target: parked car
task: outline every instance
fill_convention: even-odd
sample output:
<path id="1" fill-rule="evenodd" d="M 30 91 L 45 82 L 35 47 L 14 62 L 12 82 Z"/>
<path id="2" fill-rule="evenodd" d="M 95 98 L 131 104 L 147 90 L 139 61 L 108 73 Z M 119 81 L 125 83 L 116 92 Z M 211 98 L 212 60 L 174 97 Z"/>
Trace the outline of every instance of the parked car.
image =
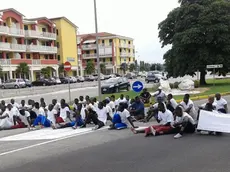
<path id="1" fill-rule="evenodd" d="M 1 87 L 3 88 L 1 89 L 6 89 L 15 88 L 16 89 L 21 88 L 25 88 L 26 86 L 26 84 L 24 80 L 22 79 L 9 79 L 11 80 L 7 80 L 7 81 L 3 83 Z"/>
<path id="2" fill-rule="evenodd" d="M 70 83 L 77 83 L 77 78 L 73 76 L 70 76 L 69 79 L 70 79 Z"/>
<path id="3" fill-rule="evenodd" d="M 51 85 L 56 85 L 57 83 L 55 78 L 51 78 L 47 79 L 53 84 Z"/>
<path id="4" fill-rule="evenodd" d="M 52 81 L 48 79 L 42 79 L 32 82 L 32 85 L 35 86 L 49 86 L 54 85 Z"/>
<path id="5" fill-rule="evenodd" d="M 95 79 L 95 77 L 91 75 L 87 76 L 84 76 L 85 81 L 94 81 Z"/>
<path id="6" fill-rule="evenodd" d="M 57 77 L 54 77 L 54 78 L 56 82 L 56 84 L 61 84 L 61 80 Z"/>
<path id="7" fill-rule="evenodd" d="M 67 84 L 69 82 L 69 78 L 65 77 L 61 77 L 60 80 L 62 84 Z"/>
<path id="8" fill-rule="evenodd" d="M 80 76 L 77 77 L 77 82 L 84 82 L 85 81 L 84 77 Z"/>
<path id="9" fill-rule="evenodd" d="M 123 77 L 119 77 L 115 78 L 111 78 L 102 83 L 101 90 L 102 94 L 109 93 L 117 93 L 121 90 L 125 90 L 129 91 L 130 89 L 130 84 L 127 78 Z"/>
<path id="10" fill-rule="evenodd" d="M 26 87 L 32 87 L 32 82 L 30 80 L 26 79 L 24 79 L 24 80 Z"/>
<path id="11" fill-rule="evenodd" d="M 105 80 L 105 77 L 101 72 L 100 76 L 100 80 Z M 98 81 L 98 74 L 93 74 L 93 75 L 96 81 L 97 79 Z"/>
<path id="12" fill-rule="evenodd" d="M 111 75 L 104 75 L 104 79 L 106 80 L 111 78 Z"/>
<path id="13" fill-rule="evenodd" d="M 159 83 L 161 78 L 156 74 L 148 73 L 146 79 L 145 80 L 148 84 L 150 82 Z"/>
<path id="14" fill-rule="evenodd" d="M 133 73 L 127 73 L 125 76 L 126 78 L 131 79 L 136 79 L 137 78 L 135 74 Z"/>

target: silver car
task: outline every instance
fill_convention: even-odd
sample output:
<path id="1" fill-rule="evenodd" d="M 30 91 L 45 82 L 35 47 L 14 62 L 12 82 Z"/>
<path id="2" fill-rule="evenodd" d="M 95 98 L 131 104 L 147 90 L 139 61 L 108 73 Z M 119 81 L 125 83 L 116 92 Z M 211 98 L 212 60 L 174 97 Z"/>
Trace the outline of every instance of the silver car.
<path id="1" fill-rule="evenodd" d="M 22 79 L 9 79 L 11 80 L 7 80 L 7 81 L 3 83 L 1 87 L 3 88 L 1 89 L 6 89 L 15 88 L 16 89 L 21 88 L 25 88 L 26 86 L 26 84 L 24 80 Z"/>

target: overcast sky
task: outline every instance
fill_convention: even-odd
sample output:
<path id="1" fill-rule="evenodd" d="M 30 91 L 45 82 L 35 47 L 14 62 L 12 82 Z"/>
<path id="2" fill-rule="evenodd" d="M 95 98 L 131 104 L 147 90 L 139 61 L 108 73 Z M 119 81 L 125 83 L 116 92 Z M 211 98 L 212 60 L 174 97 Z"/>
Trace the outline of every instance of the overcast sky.
<path id="1" fill-rule="evenodd" d="M 162 56 L 167 49 L 161 49 L 158 37 L 158 23 L 166 18 L 167 14 L 174 8 L 178 6 L 178 0 L 97 0 L 98 16 L 98 26 L 99 32 L 109 32 L 126 36 L 131 37 L 135 39 L 136 51 L 138 51 L 138 60 L 144 60 L 150 62 L 163 62 Z M 34 0 L 9 0 L 1 2 L 0 9 L 9 8 L 14 8 L 23 14 L 27 17 L 39 17 L 43 16 L 52 17 L 56 17 L 65 16 L 77 25 L 79 28 L 80 33 L 89 33 L 95 32 L 94 21 L 93 0 Z"/>

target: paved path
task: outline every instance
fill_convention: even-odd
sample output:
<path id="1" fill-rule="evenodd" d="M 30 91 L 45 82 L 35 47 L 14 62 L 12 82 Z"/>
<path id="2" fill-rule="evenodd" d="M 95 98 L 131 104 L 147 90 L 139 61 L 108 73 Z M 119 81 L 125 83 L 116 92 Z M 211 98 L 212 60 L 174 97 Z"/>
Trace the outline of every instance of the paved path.
<path id="1" fill-rule="evenodd" d="M 229 160 L 229 155 L 230 149 L 229 144 L 230 138 L 228 134 L 219 137 L 215 136 L 208 136 L 195 134 L 193 135 L 185 135 L 181 140 L 174 140 L 172 135 L 146 138 L 142 134 L 136 135 L 132 134 L 130 130 L 114 131 L 108 131 L 106 127 L 98 131 L 93 131 L 89 128 L 80 130 L 73 130 L 69 129 L 57 130 L 46 129 L 32 132 L 28 132 L 24 129 L 7 131 L 0 131 L 0 171 L 14 172 L 18 171 L 29 172 L 35 172 L 46 171 L 53 172 L 74 171 L 88 172 L 92 171 L 97 172 L 141 172 L 145 171 L 150 172 L 154 171 L 159 172 L 182 172 L 186 171 L 191 172 L 228 172 L 230 167 Z M 203 103 L 205 101 L 197 101 L 196 105 Z M 230 96 L 226 96 L 226 100 L 230 101 Z M 139 126 L 145 125 L 138 123 Z"/>

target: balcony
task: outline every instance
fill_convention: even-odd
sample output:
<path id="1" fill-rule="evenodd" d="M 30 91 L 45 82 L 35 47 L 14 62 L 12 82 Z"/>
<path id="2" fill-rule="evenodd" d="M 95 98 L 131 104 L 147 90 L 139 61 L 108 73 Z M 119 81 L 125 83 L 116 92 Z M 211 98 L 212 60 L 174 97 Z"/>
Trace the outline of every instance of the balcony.
<path id="1" fill-rule="evenodd" d="M 17 65 L 21 63 L 28 63 L 26 64 L 30 65 L 32 64 L 32 60 L 28 59 L 8 59 L 10 60 L 10 64 L 13 65 Z"/>
<path id="2" fill-rule="evenodd" d="M 121 48 L 125 48 L 134 49 L 134 45 L 130 44 L 119 44 L 120 49 Z"/>
<path id="3" fill-rule="evenodd" d="M 21 63 L 27 63 L 29 65 L 56 65 L 58 64 L 58 60 L 54 59 L 35 59 L 37 60 L 31 59 L 16 59 L 12 58 L 14 59 L 0 59 L 0 63 L 2 66 L 11 65 L 17 65 Z"/>
<path id="4" fill-rule="evenodd" d="M 2 66 L 6 65 L 10 65 L 11 63 L 10 59 L 0 59 L 0 63 Z"/>
<path id="5" fill-rule="evenodd" d="M 83 59 L 92 59 L 97 58 L 97 55 L 95 54 L 83 54 Z"/>
<path id="6" fill-rule="evenodd" d="M 86 45 L 82 45 L 82 49 L 85 50 L 89 50 L 96 49 L 96 44 L 88 44 Z"/>
<path id="7" fill-rule="evenodd" d="M 8 35 L 9 31 L 9 28 L 6 26 L 0 26 L 0 35 Z"/>
<path id="8" fill-rule="evenodd" d="M 78 48 L 78 55 L 81 55 L 82 54 L 81 49 Z"/>
<path id="9" fill-rule="evenodd" d="M 26 37 L 33 38 L 43 39 L 50 40 L 56 40 L 56 35 L 55 33 L 43 32 L 36 31 L 32 30 L 27 30 L 25 33 Z"/>
<path id="10" fill-rule="evenodd" d="M 30 52 L 38 52 L 42 54 L 56 54 L 57 52 L 57 47 L 48 46 L 34 45 L 28 45 L 27 47 L 27 51 Z"/>
<path id="11" fill-rule="evenodd" d="M 10 48 L 10 43 L 0 42 L 0 51 L 10 51 L 11 47 Z"/>
<path id="12" fill-rule="evenodd" d="M 24 37 L 25 35 L 25 34 L 24 30 L 16 28 L 9 28 L 9 35 L 11 36 L 20 37 Z"/>
<path id="13" fill-rule="evenodd" d="M 10 47 L 11 47 L 11 51 L 16 52 L 26 52 L 26 45 L 20 44 L 11 44 Z"/>
<path id="14" fill-rule="evenodd" d="M 122 52 L 120 52 L 120 57 L 129 57 L 130 53 Z"/>

